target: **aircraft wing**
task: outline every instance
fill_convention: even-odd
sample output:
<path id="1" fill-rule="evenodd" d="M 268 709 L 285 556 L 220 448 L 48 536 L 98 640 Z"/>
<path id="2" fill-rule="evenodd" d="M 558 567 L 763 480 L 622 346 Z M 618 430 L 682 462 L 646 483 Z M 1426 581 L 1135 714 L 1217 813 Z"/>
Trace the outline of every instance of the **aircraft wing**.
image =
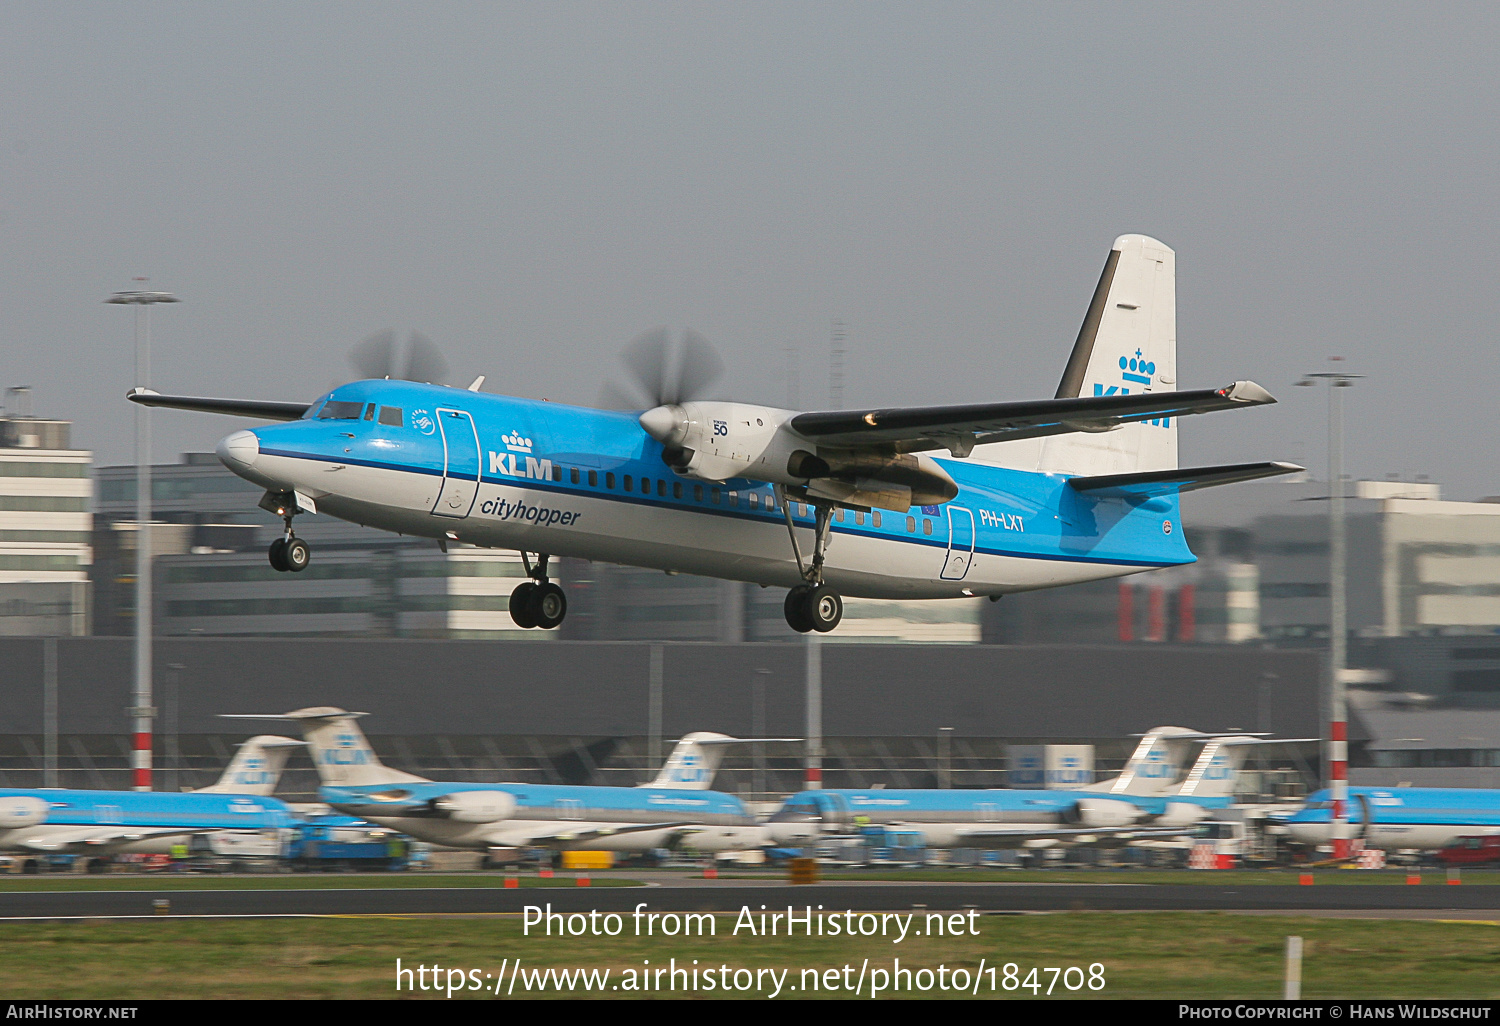
<path id="1" fill-rule="evenodd" d="M 1072 478 L 1068 480 L 1069 487 L 1089 495 L 1144 500 L 1157 496 L 1299 472 L 1306 468 L 1283 462 L 1265 462 L 1198 468 L 1187 468 L 1137 473 Z"/>
<path id="2" fill-rule="evenodd" d="M 101 827 L 53 828 L 49 830 L 44 826 L 14 842 L 20 847 L 37 852 L 85 852 L 113 845 L 130 843 L 154 837 L 216 832 L 220 829 L 173 827 L 142 829 L 123 827 Z"/>
<path id="3" fill-rule="evenodd" d="M 1172 829 L 1166 828 L 1120 827 L 1103 828 L 1071 827 L 1051 828 L 1040 826 L 1034 828 L 1009 828 L 979 829 L 960 831 L 958 836 L 963 845 L 988 844 L 1003 847 L 1018 845 L 1030 840 L 1062 840 L 1109 839 L 1115 841 L 1176 837 L 1192 833 L 1193 827 Z"/>
<path id="4" fill-rule="evenodd" d="M 1073 432 L 1103 432 L 1131 422 L 1259 406 L 1277 401 L 1265 389 L 1251 381 L 1238 381 L 1224 388 L 1174 392 L 1129 394 L 969 405 L 801 413 L 790 419 L 789 426 L 801 436 L 832 446 L 893 448 L 902 453 L 945 448 L 965 456 L 973 445 Z"/>
<path id="5" fill-rule="evenodd" d="M 290 421 L 301 419 L 313 404 L 303 403 L 162 395 L 149 389 L 135 388 L 126 393 L 130 401 L 150 407 L 161 407 L 198 412 L 222 414 L 261 420 Z"/>
<path id="6" fill-rule="evenodd" d="M 672 821 L 656 823 L 611 826 L 541 834 L 525 834 L 517 833 L 505 834 L 503 842 L 506 846 L 521 847 L 550 847 L 587 841 L 624 834 L 672 829 L 691 828 L 700 825 L 689 821 Z"/>

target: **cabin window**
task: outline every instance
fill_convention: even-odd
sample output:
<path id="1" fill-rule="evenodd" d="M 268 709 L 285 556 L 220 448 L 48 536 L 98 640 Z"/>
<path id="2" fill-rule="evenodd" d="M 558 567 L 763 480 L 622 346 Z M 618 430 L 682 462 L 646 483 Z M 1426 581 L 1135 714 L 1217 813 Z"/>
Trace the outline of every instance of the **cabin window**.
<path id="1" fill-rule="evenodd" d="M 704 491 L 702 485 L 694 484 L 694 501 L 702 503 L 704 497 Z"/>
<path id="2" fill-rule="evenodd" d="M 881 527 L 881 513 L 878 511 L 872 511 L 871 516 L 872 526 L 877 528 Z"/>
<path id="3" fill-rule="evenodd" d="M 657 493 L 659 497 L 666 497 L 667 493 L 667 483 L 665 479 L 658 479 L 657 484 Z M 675 498 L 681 498 L 681 487 L 680 483 L 675 483 Z"/>
<path id="4" fill-rule="evenodd" d="M 402 427 L 403 425 L 403 412 L 401 408 L 381 406 L 377 422 L 383 425 Z"/>
<path id="5" fill-rule="evenodd" d="M 611 489 L 615 488 L 615 475 L 611 472 L 607 472 L 605 475 L 606 488 Z"/>
<path id="6" fill-rule="evenodd" d="M 856 525 L 863 525 L 864 521 L 864 513 L 856 511 L 854 514 L 854 518 Z"/>
<path id="7" fill-rule="evenodd" d="M 749 505 L 751 509 L 759 509 L 760 498 L 759 494 L 752 492 L 748 496 Z"/>
<path id="8" fill-rule="evenodd" d="M 575 485 L 580 483 L 580 472 L 578 468 L 570 468 L 570 483 Z"/>
<path id="9" fill-rule="evenodd" d="M 348 419 L 355 420 L 359 419 L 364 410 L 364 404 L 360 402 L 352 402 L 328 400 L 319 411 L 317 419 Z"/>
<path id="10" fill-rule="evenodd" d="M 914 533 L 916 528 L 915 525 L 915 518 L 911 516 L 906 517 L 906 528 L 909 533 Z"/>
<path id="11" fill-rule="evenodd" d="M 562 482 L 562 477 L 563 469 L 560 464 L 554 464 L 552 471 L 552 480 L 555 482 Z"/>
<path id="12" fill-rule="evenodd" d="M 596 470 L 588 470 L 587 477 L 588 485 L 592 487 L 597 487 L 598 481 L 598 475 Z"/>
<path id="13" fill-rule="evenodd" d="M 841 508 L 834 512 L 834 519 L 838 522 L 843 523 L 845 517 L 844 510 Z"/>
<path id="14" fill-rule="evenodd" d="M 929 536 L 932 534 L 932 520 L 924 518 L 923 521 L 923 534 Z"/>
<path id="15" fill-rule="evenodd" d="M 720 489 L 716 488 L 711 488 L 710 493 L 710 499 L 713 504 L 719 504 L 721 499 Z"/>
<path id="16" fill-rule="evenodd" d="M 727 494 L 727 503 L 731 508 L 736 506 L 738 503 L 738 494 L 736 490 L 729 490 Z"/>
<path id="17" fill-rule="evenodd" d="M 631 475 L 623 475 L 623 490 L 630 493 L 633 489 L 633 479 Z"/>
<path id="18" fill-rule="evenodd" d="M 643 478 L 641 480 L 641 494 L 648 496 L 651 494 L 652 483 L 650 478 Z"/>
<path id="19" fill-rule="evenodd" d="M 363 418 L 366 421 L 372 421 L 376 412 L 377 404 L 369 403 Z"/>
<path id="20" fill-rule="evenodd" d="M 683 499 L 683 486 L 681 482 L 673 482 L 673 499 Z"/>

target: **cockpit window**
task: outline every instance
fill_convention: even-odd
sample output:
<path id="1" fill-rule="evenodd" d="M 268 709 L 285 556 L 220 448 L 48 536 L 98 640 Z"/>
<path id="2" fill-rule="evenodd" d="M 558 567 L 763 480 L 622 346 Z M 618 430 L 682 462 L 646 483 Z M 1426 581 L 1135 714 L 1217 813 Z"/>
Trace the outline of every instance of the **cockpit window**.
<path id="1" fill-rule="evenodd" d="M 374 419 L 376 408 L 376 404 L 370 403 L 364 413 L 363 419 L 366 421 L 370 421 Z"/>
<path id="2" fill-rule="evenodd" d="M 316 418 L 319 419 L 358 420 L 364 411 L 365 405 L 361 402 L 338 401 L 330 400 L 323 405 Z"/>
<path id="3" fill-rule="evenodd" d="M 771 822 L 794 822 L 821 818 L 815 803 L 808 798 L 788 802 L 771 817 Z"/>
<path id="4" fill-rule="evenodd" d="M 403 426 L 403 412 L 401 408 L 381 406 L 379 416 L 379 423 L 383 425 L 397 426 L 398 427 Z"/>

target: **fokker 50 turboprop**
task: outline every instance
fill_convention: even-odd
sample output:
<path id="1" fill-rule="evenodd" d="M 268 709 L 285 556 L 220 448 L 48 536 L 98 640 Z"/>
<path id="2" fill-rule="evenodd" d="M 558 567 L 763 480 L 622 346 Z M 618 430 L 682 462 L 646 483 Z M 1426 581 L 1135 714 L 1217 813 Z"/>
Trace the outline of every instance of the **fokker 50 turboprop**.
<path id="1" fill-rule="evenodd" d="M 375 376 L 342 386 L 310 403 L 184 397 L 134 389 L 128 398 L 145 405 L 295 422 L 233 432 L 218 443 L 217 454 L 230 470 L 267 490 L 260 505 L 284 518 L 284 535 L 270 545 L 270 562 L 278 571 L 302 571 L 312 554 L 292 528 L 296 514 L 320 512 L 393 532 L 521 552 L 530 576 L 511 596 L 510 615 L 523 627 L 556 628 L 567 614 L 564 593 L 547 575 L 550 556 L 568 556 L 787 587 L 786 620 L 798 632 L 833 630 L 842 617 L 842 595 L 876 598 L 991 596 L 1124 575 L 1194 561 L 1177 519 L 1179 492 L 1300 470 L 1282 462 L 1179 469 L 1177 431 L 1181 416 L 1271 404 L 1274 398 L 1254 382 L 1177 392 L 1174 252 L 1150 237 L 1125 234 L 1114 243 L 1054 399 L 928 407 L 806 412 L 696 398 L 717 372 L 717 359 L 691 334 L 672 361 L 664 333 L 637 346 L 630 356 L 651 408 L 621 412 L 479 393 L 480 377 L 467 390 Z M 1034 457 L 1005 459 L 991 445 L 1039 438 Z"/>

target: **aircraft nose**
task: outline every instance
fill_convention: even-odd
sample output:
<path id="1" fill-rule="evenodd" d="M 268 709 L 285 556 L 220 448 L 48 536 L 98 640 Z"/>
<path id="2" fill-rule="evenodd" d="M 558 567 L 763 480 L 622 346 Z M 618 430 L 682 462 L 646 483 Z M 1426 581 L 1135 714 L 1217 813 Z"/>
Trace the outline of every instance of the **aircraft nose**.
<path id="1" fill-rule="evenodd" d="M 239 473 L 249 469 L 253 466 L 260 453 L 258 437 L 251 430 L 240 430 L 229 435 L 220 440 L 216 447 L 216 454 L 222 463 L 230 470 Z"/>

